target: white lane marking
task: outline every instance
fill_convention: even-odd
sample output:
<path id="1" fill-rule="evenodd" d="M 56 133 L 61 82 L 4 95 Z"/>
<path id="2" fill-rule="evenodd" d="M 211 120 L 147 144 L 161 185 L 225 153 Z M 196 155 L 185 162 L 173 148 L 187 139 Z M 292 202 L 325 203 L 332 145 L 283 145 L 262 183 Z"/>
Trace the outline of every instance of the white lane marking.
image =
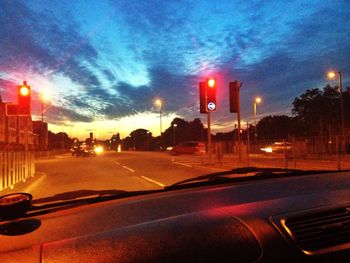
<path id="1" fill-rule="evenodd" d="M 44 178 L 46 178 L 46 174 L 43 174 L 41 177 L 36 180 L 26 188 L 25 188 L 24 192 L 31 193 L 35 187 L 36 188 L 39 185 L 41 181 L 43 181 Z"/>
<path id="2" fill-rule="evenodd" d="M 193 167 L 193 166 L 188 164 L 177 162 L 172 162 L 175 164 L 184 166 L 189 167 Z"/>
<path id="3" fill-rule="evenodd" d="M 118 165 L 120 165 L 125 169 L 126 169 L 131 172 L 136 172 L 134 170 L 129 167 L 122 165 L 118 162 L 116 161 L 114 161 L 112 162 Z"/>
<path id="4" fill-rule="evenodd" d="M 161 183 L 156 181 L 144 176 L 139 176 L 142 178 L 148 181 L 158 185 L 158 186 L 165 187 L 165 185 Z"/>
<path id="5" fill-rule="evenodd" d="M 217 168 L 213 167 L 203 166 L 199 165 L 195 167 L 206 169 L 208 170 L 221 171 L 227 171 L 228 169 Z"/>
<path id="6" fill-rule="evenodd" d="M 132 172 L 134 172 L 134 170 L 126 166 L 121 166 L 124 168 Z"/>

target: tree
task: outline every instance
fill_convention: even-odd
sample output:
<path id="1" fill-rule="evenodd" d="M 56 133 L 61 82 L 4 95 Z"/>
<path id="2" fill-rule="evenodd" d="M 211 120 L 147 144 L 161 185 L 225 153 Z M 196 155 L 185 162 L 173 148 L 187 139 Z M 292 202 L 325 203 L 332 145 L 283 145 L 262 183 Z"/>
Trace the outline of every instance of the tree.
<path id="1" fill-rule="evenodd" d="M 297 125 L 296 120 L 291 117 L 285 115 L 281 115 L 279 116 L 267 116 L 263 118 L 258 122 L 257 126 L 257 130 L 259 138 L 266 139 L 272 139 L 276 140 L 281 139 L 288 139 L 289 135 L 293 135 L 296 133 Z"/>
<path id="2" fill-rule="evenodd" d="M 129 136 L 122 140 L 122 148 L 125 149 L 145 150 L 149 150 L 150 148 L 150 144 L 152 140 L 152 135 L 148 130 L 144 129 L 137 129 L 133 131 L 132 131 Z"/>
<path id="3" fill-rule="evenodd" d="M 329 129 L 330 126 L 335 131 L 339 133 L 341 120 L 340 115 L 340 102 L 338 88 L 327 85 L 323 90 L 315 89 L 308 90 L 293 101 L 293 107 L 292 112 L 295 116 L 295 119 L 303 130 L 304 135 L 323 135 L 325 129 Z M 348 93 L 343 93 L 344 112 L 345 116 L 349 116 L 348 97 Z"/>
<path id="4" fill-rule="evenodd" d="M 183 119 L 179 118 L 174 118 L 174 119 L 171 123 L 170 127 L 167 128 L 163 133 L 163 140 L 165 147 L 167 147 L 174 144 L 173 143 L 174 136 L 175 134 L 176 144 L 177 144 L 181 142 L 188 141 L 201 141 L 203 138 L 204 131 L 204 127 L 200 119 L 197 118 L 192 121 L 189 122 Z M 174 127 L 174 124 L 176 124 L 176 127 Z"/>
<path id="5" fill-rule="evenodd" d="M 50 131 L 48 131 L 48 148 L 49 150 L 56 149 L 70 149 L 71 145 L 72 147 L 73 140 L 68 135 L 68 134 L 61 132 L 57 133 L 57 134 Z"/>

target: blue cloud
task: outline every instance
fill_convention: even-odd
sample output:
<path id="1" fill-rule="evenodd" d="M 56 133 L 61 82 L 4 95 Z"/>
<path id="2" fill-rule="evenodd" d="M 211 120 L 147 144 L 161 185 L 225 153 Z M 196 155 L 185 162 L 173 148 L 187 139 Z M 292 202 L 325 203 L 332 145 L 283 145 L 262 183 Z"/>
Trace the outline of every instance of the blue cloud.
<path id="1" fill-rule="evenodd" d="M 198 81 L 208 74 L 216 73 L 220 78 L 222 90 L 218 93 L 220 122 L 233 118 L 227 111 L 227 82 L 237 79 L 244 82 L 242 93 L 242 107 L 244 116 L 249 116 L 252 95 L 259 94 L 265 96 L 265 104 L 260 106 L 266 113 L 290 109 L 293 98 L 311 85 L 322 85 L 324 73 L 330 66 L 341 69 L 348 75 L 350 49 L 348 45 L 350 38 L 349 32 L 350 3 L 344 0 L 330 3 L 323 1 L 206 1 L 101 1 L 101 9 L 95 14 L 84 1 L 75 1 L 72 8 L 63 8 L 64 4 L 48 5 L 44 8 L 39 5 L 16 1 L 0 1 L 0 36 L 0 47 L 7 52 L 0 52 L 0 70 L 9 75 L 28 70 L 46 77 L 60 75 L 74 83 L 69 87 L 61 87 L 65 103 L 55 105 L 73 120 L 90 121 L 96 117 L 117 118 L 151 110 L 154 97 L 164 98 L 166 111 L 178 113 L 189 118 L 198 117 Z M 70 95 L 69 90 L 80 91 Z"/>

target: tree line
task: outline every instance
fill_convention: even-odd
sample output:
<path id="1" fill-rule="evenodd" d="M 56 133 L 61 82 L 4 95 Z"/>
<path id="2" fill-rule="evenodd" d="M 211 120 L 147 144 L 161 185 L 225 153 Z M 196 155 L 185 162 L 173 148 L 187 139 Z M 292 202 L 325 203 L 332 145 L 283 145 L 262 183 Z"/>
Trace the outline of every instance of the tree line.
<path id="1" fill-rule="evenodd" d="M 257 124 L 257 131 L 258 139 L 280 140 L 292 137 L 322 136 L 339 135 L 341 131 L 340 96 L 339 90 L 337 86 L 332 87 L 328 85 L 320 89 L 316 88 L 307 90 L 299 96 L 295 98 L 293 102 L 290 116 L 286 115 L 268 115 L 259 120 Z M 114 149 L 119 145 L 124 149 L 147 150 L 159 150 L 162 144 L 164 148 L 171 146 L 187 141 L 207 141 L 207 130 L 204 126 L 199 118 L 189 121 L 179 118 L 175 118 L 167 129 L 162 133 L 162 137 L 158 136 L 154 137 L 151 132 L 145 129 L 137 129 L 133 131 L 126 138 L 121 139 L 119 134 L 113 135 L 111 139 L 104 143 Z M 63 144 L 66 148 L 71 141 L 65 133 L 54 134 L 49 132 L 49 148 L 62 148 Z M 350 124 L 350 93 L 348 87 L 348 91 L 342 93 L 342 97 L 344 116 L 344 125 L 348 135 Z M 237 136 L 238 131 L 237 128 L 227 132 L 219 132 L 212 136 L 213 141 L 225 141 L 234 140 Z M 241 131 L 243 138 L 249 133 L 252 139 L 254 136 L 255 127 L 251 125 Z"/>

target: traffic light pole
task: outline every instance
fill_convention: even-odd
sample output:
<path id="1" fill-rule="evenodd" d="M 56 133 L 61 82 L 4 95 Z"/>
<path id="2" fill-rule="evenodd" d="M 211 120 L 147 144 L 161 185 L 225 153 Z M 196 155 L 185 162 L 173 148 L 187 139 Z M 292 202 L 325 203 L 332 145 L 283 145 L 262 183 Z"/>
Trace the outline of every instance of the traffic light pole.
<path id="1" fill-rule="evenodd" d="M 161 151 L 163 151 L 163 144 L 162 129 L 162 104 L 160 104 L 160 112 L 159 110 L 160 118 L 160 141 Z"/>
<path id="2" fill-rule="evenodd" d="M 208 138 L 207 136 L 208 140 L 207 138 L 208 142 L 208 160 L 210 164 L 211 162 L 211 136 L 210 121 L 210 111 L 207 112 L 207 116 L 208 120 L 207 118 L 208 123 L 207 134 Z"/>
<path id="3" fill-rule="evenodd" d="M 237 104 L 237 114 L 238 130 L 237 136 L 238 142 L 238 152 L 239 162 L 243 161 L 242 160 L 242 155 L 241 138 L 241 124 L 240 107 L 240 99 L 239 90 L 241 89 L 238 89 Z"/>

